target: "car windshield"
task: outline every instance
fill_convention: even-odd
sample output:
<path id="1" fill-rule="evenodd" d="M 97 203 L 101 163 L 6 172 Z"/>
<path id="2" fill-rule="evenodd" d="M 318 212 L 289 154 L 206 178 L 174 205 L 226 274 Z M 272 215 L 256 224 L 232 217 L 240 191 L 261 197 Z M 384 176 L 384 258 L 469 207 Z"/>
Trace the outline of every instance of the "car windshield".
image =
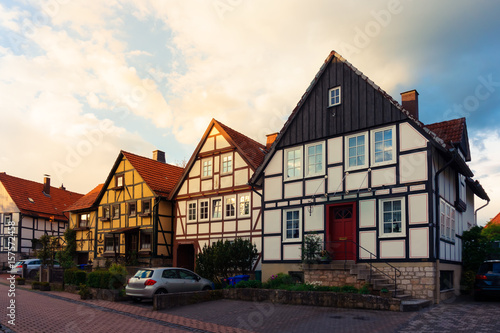
<path id="1" fill-rule="evenodd" d="M 21 265 L 25 262 L 24 261 L 20 261 L 15 264 L 16 266 Z"/>
<path id="2" fill-rule="evenodd" d="M 138 270 L 134 276 L 136 278 L 150 278 L 152 276 L 153 272 L 152 270 Z"/>
<path id="3" fill-rule="evenodd" d="M 483 263 L 480 267 L 479 274 L 490 274 L 495 273 L 500 274 L 500 262 L 491 262 L 487 263 Z"/>

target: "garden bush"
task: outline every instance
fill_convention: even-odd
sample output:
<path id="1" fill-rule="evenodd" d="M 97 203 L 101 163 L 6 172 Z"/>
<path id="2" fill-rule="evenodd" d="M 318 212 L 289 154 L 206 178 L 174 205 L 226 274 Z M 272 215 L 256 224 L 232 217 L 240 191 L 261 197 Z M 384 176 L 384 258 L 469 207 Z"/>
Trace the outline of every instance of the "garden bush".
<path id="1" fill-rule="evenodd" d="M 236 285 L 235 287 L 238 288 L 262 288 L 262 282 L 257 280 L 251 280 L 247 281 L 239 281 Z"/>
<path id="2" fill-rule="evenodd" d="M 64 283 L 68 285 L 77 285 L 79 284 L 75 284 L 75 274 L 78 269 L 76 268 L 71 268 L 64 270 Z"/>
<path id="3" fill-rule="evenodd" d="M 88 286 L 93 288 L 110 289 L 111 289 L 112 285 L 111 286 L 112 275 L 113 274 L 108 271 L 102 270 L 99 270 L 89 273 L 87 278 Z"/>
<path id="4" fill-rule="evenodd" d="M 277 275 L 273 275 L 268 279 L 266 283 L 263 284 L 263 287 L 267 289 L 285 289 L 287 285 L 293 285 L 295 284 L 293 279 L 294 278 L 289 275 L 284 273 L 278 273 Z"/>

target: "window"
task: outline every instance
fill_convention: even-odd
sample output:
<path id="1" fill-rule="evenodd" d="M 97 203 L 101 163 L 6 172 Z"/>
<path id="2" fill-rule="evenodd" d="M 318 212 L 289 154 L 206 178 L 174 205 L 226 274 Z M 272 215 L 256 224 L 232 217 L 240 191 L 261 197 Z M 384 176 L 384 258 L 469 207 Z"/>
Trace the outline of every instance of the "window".
<path id="1" fill-rule="evenodd" d="M 112 215 L 113 219 L 117 219 L 120 218 L 120 206 L 118 203 L 117 205 L 113 205 L 112 210 Z"/>
<path id="2" fill-rule="evenodd" d="M 453 271 L 440 271 L 440 291 L 453 289 Z"/>
<path id="3" fill-rule="evenodd" d="M 124 185 L 124 175 L 116 175 L 115 180 L 115 187 L 118 188 L 122 188 Z"/>
<path id="4" fill-rule="evenodd" d="M 208 220 L 209 218 L 209 200 L 207 199 L 205 200 L 200 200 L 199 205 L 199 211 L 200 209 L 199 215 L 199 219 L 202 220 Z"/>
<path id="5" fill-rule="evenodd" d="M 112 237 L 106 237 L 105 240 L 104 251 L 107 252 L 114 252 L 114 238 Z"/>
<path id="6" fill-rule="evenodd" d="M 382 237 L 400 237 L 406 235 L 405 210 L 405 202 L 404 198 L 391 198 L 389 199 L 380 200 L 380 226 L 381 224 L 380 235 Z"/>
<path id="7" fill-rule="evenodd" d="M 197 219 L 197 202 L 196 201 L 188 203 L 188 221 L 196 221 Z"/>
<path id="8" fill-rule="evenodd" d="M 333 106 L 341 104 L 341 98 L 340 94 L 341 90 L 340 86 L 336 87 L 335 87 L 329 90 L 329 106 Z"/>
<path id="9" fill-rule="evenodd" d="M 300 238 L 301 224 L 301 213 L 300 209 L 292 209 L 284 211 L 284 241 L 300 241 L 301 237 Z"/>
<path id="10" fill-rule="evenodd" d="M 89 227 L 90 215 L 90 214 L 86 213 L 88 214 L 80 214 L 79 217 L 79 228 L 85 228 Z"/>
<path id="11" fill-rule="evenodd" d="M 460 212 L 462 212 L 466 211 L 467 207 L 466 200 L 466 177 L 463 175 L 459 173 L 458 176 L 457 185 L 457 200 L 455 204 L 456 209 Z"/>
<path id="12" fill-rule="evenodd" d="M 306 145 L 306 176 L 312 176 L 324 174 L 324 154 L 323 143 L 315 143 L 313 144 Z"/>
<path id="13" fill-rule="evenodd" d="M 239 216 L 249 216 L 250 214 L 250 195 L 246 194 L 247 195 L 241 195 L 239 199 Z"/>
<path id="14" fill-rule="evenodd" d="M 441 239 L 451 241 L 455 241 L 455 208 L 453 207 L 442 199 L 440 201 L 440 235 Z"/>
<path id="15" fill-rule="evenodd" d="M 377 165 L 386 164 L 395 162 L 395 145 L 394 139 L 395 127 L 393 126 L 391 127 L 372 131 L 372 164 Z"/>
<path id="16" fill-rule="evenodd" d="M 109 220 L 110 218 L 110 207 L 108 206 L 103 206 L 102 209 L 102 220 Z"/>
<path id="17" fill-rule="evenodd" d="M 302 177 L 302 154 L 301 147 L 298 147 L 285 150 L 285 160 L 286 180 L 295 179 Z"/>
<path id="18" fill-rule="evenodd" d="M 11 221 L 12 221 L 12 215 L 10 214 L 5 214 L 4 216 L 5 226 L 9 226 Z"/>
<path id="19" fill-rule="evenodd" d="M 236 213 L 236 208 L 235 197 L 227 197 L 225 200 L 225 217 L 235 217 Z"/>
<path id="20" fill-rule="evenodd" d="M 151 233 L 143 232 L 141 232 L 140 241 L 140 250 L 147 251 L 151 250 Z"/>
<path id="21" fill-rule="evenodd" d="M 233 170 L 232 157 L 232 153 L 224 155 L 222 155 L 222 168 L 221 172 L 224 174 L 227 174 L 232 172 Z"/>
<path id="22" fill-rule="evenodd" d="M 211 177 L 212 175 L 212 159 L 205 159 L 207 160 L 203 160 L 202 167 L 202 177 Z"/>
<path id="23" fill-rule="evenodd" d="M 215 198 L 217 199 L 212 199 L 212 219 L 218 219 L 222 218 L 222 199 L 220 198 Z"/>
<path id="24" fill-rule="evenodd" d="M 150 200 L 143 200 L 142 203 L 142 214 L 147 215 L 151 213 L 151 204 Z"/>
<path id="25" fill-rule="evenodd" d="M 346 137 L 346 156 L 347 168 L 348 170 L 359 169 L 368 167 L 367 134 L 365 133 L 363 134 L 358 134 Z"/>
<path id="26" fill-rule="evenodd" d="M 137 207 L 136 202 L 132 202 L 128 204 L 129 208 L 129 215 L 131 216 L 135 216 L 137 213 Z"/>

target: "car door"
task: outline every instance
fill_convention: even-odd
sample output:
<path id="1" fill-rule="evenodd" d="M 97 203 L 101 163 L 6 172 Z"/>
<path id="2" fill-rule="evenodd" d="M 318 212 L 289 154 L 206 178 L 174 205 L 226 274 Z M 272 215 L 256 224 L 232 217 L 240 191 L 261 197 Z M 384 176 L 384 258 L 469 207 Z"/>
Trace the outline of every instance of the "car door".
<path id="1" fill-rule="evenodd" d="M 176 269 L 164 269 L 161 276 L 162 278 L 162 286 L 170 293 L 182 292 L 184 287 L 184 281 L 180 278 Z"/>
<path id="2" fill-rule="evenodd" d="M 187 270 L 181 269 L 178 270 L 179 275 L 184 282 L 184 291 L 200 291 L 202 288 L 199 277 L 195 274 Z"/>

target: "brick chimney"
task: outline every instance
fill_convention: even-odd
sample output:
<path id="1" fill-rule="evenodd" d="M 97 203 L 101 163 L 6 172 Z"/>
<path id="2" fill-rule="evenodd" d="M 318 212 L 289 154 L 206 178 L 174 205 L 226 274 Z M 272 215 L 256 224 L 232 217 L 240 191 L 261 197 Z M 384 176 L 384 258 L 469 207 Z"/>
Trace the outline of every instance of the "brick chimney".
<path id="1" fill-rule="evenodd" d="M 275 133 L 267 135 L 266 147 L 266 151 L 267 149 L 268 151 L 276 139 L 278 135 L 278 133 Z"/>
<path id="2" fill-rule="evenodd" d="M 166 153 L 160 150 L 156 150 L 154 151 L 153 152 L 153 159 L 160 162 L 165 163 L 166 163 L 165 154 Z"/>
<path id="3" fill-rule="evenodd" d="M 402 105 L 403 108 L 406 109 L 417 121 L 419 118 L 418 96 L 419 95 L 416 89 L 401 93 Z"/>
<path id="4" fill-rule="evenodd" d="M 50 195 L 50 175 L 45 174 L 44 177 L 44 184 L 43 193 L 47 195 Z"/>

